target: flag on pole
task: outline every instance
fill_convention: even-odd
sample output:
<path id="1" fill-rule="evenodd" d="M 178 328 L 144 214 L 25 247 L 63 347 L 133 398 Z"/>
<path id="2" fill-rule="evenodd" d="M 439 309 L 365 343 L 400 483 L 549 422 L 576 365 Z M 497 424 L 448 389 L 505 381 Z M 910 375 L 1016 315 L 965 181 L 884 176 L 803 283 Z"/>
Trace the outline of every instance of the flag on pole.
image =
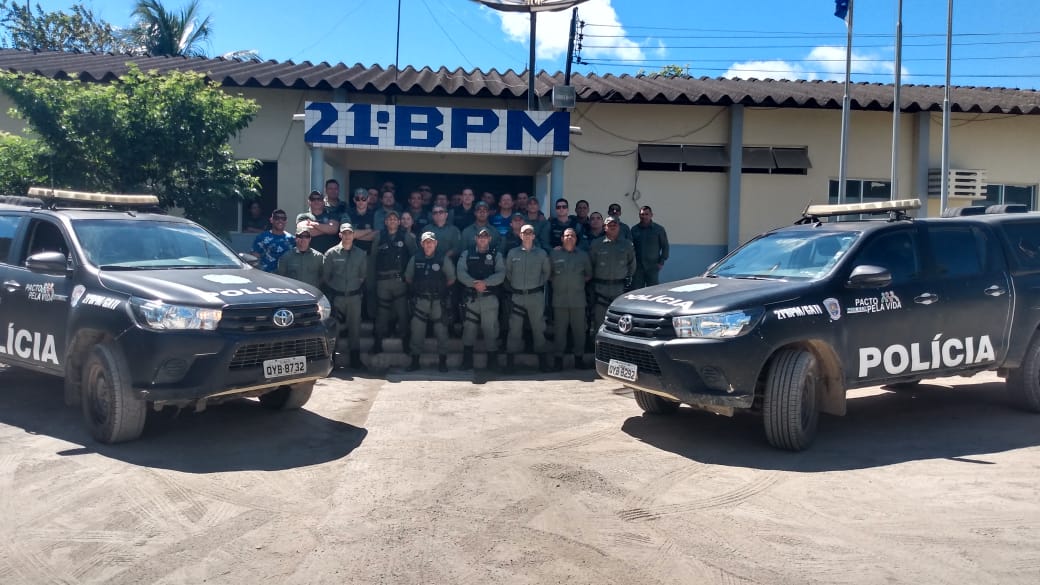
<path id="1" fill-rule="evenodd" d="M 849 0 L 835 0 L 835 10 L 834 15 L 840 19 L 846 20 L 849 8 Z"/>

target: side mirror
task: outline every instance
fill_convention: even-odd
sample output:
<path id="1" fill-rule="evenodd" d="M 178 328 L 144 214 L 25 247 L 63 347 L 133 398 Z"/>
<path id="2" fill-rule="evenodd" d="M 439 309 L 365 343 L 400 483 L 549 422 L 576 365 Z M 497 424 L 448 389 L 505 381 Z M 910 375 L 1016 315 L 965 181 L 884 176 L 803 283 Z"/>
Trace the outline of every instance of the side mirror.
<path id="1" fill-rule="evenodd" d="M 890 271 L 883 267 L 872 265 L 861 265 L 854 268 L 847 283 L 848 288 L 881 288 L 891 285 L 892 277 Z"/>
<path id="2" fill-rule="evenodd" d="M 66 255 L 55 251 L 49 251 L 33 254 L 26 259 L 26 267 L 31 271 L 36 273 L 63 274 L 67 272 L 68 268 L 68 259 Z"/>
<path id="3" fill-rule="evenodd" d="M 257 267 L 259 264 L 259 259 L 256 255 L 249 253 L 244 252 L 240 252 L 238 255 L 239 259 L 253 267 Z"/>

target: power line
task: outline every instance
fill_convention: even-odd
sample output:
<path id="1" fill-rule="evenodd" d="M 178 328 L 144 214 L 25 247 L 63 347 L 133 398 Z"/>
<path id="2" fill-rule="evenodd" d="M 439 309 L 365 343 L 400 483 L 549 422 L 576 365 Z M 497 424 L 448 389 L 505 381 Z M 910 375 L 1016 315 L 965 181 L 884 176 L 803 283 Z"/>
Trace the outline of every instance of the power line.
<path id="1" fill-rule="evenodd" d="M 819 47 L 821 43 L 810 44 L 750 45 L 745 44 L 737 45 L 690 45 L 670 46 L 664 47 L 670 50 L 675 49 L 731 49 L 735 50 L 752 49 L 810 49 Z M 955 47 L 976 46 L 995 46 L 1018 45 L 1040 44 L 1040 39 L 1023 41 L 986 41 L 953 43 Z M 600 45 L 585 43 L 585 49 L 633 49 L 632 45 Z M 903 47 L 927 47 L 936 48 L 945 46 L 945 43 L 904 43 Z M 855 49 L 872 48 L 879 49 L 890 48 L 892 44 L 858 44 Z M 638 48 L 648 48 L 638 44 Z"/>
<path id="2" fill-rule="evenodd" d="M 619 58 L 609 59 L 593 58 L 583 59 L 583 62 L 614 63 L 632 62 L 637 63 L 652 63 L 656 62 L 670 64 L 674 64 L 678 61 L 685 61 L 679 57 L 667 59 L 631 59 Z M 958 57 L 956 61 L 980 60 L 1039 59 L 1040 54 L 1035 55 L 989 56 L 963 57 Z M 792 63 L 845 62 L 845 58 L 835 59 L 795 59 L 785 58 L 783 62 Z M 852 63 L 892 63 L 892 59 L 874 58 L 853 58 Z M 709 59 L 697 57 L 688 59 L 692 62 L 703 63 L 733 63 L 734 59 Z M 903 58 L 901 62 L 941 61 L 945 61 L 945 57 L 924 57 L 920 58 Z M 770 61 L 779 59 L 759 59 L 763 61 Z"/>

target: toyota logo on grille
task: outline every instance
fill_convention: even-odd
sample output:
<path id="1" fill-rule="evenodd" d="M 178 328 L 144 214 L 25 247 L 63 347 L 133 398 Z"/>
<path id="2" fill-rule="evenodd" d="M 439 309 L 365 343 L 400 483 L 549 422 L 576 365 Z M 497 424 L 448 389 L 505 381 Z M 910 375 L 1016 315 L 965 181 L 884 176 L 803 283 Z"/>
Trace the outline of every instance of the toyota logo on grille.
<path id="1" fill-rule="evenodd" d="M 633 325 L 632 315 L 626 314 L 620 317 L 618 321 L 618 327 L 621 333 L 627 333 L 631 332 Z"/>
<path id="2" fill-rule="evenodd" d="M 292 325 L 294 321 L 294 314 L 288 309 L 283 308 L 275 311 L 272 320 L 275 326 L 284 328 Z"/>

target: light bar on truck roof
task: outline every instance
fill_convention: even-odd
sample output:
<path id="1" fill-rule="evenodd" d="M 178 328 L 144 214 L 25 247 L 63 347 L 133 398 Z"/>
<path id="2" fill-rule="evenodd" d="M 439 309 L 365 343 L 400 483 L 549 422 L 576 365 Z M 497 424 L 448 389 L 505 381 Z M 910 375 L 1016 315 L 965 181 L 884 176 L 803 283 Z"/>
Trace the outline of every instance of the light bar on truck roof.
<path id="1" fill-rule="evenodd" d="M 918 209 L 922 206 L 920 199 L 903 199 L 898 200 L 862 203 L 844 204 L 827 204 L 809 205 L 803 213 L 803 217 L 822 217 L 857 214 L 878 214 L 890 212 L 903 212 Z"/>
<path id="2" fill-rule="evenodd" d="M 72 191 L 38 187 L 30 187 L 28 191 L 29 196 L 38 198 L 45 201 L 58 200 L 62 201 L 117 205 L 122 206 L 156 206 L 160 203 L 156 195 L 138 194 L 116 194 Z"/>

